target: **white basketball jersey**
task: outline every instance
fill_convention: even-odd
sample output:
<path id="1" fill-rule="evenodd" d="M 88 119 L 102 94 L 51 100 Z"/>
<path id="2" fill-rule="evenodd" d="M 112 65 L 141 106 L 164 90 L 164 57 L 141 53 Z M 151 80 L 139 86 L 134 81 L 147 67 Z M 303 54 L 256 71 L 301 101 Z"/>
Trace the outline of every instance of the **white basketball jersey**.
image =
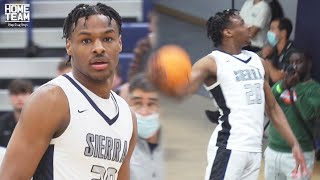
<path id="1" fill-rule="evenodd" d="M 48 149 L 44 155 L 34 175 L 34 180 L 38 179 L 63 180 L 116 180 L 122 163 L 127 154 L 133 130 L 133 126 L 131 112 L 126 102 L 120 97 L 113 92 L 111 92 L 109 99 L 104 99 L 96 95 L 82 85 L 73 77 L 72 73 L 67 74 L 56 78 L 46 84 L 56 85 L 61 87 L 66 95 L 69 103 L 70 118 L 70 122 L 67 128 L 62 135 L 52 140 Z"/>
<path id="2" fill-rule="evenodd" d="M 253 152 L 261 152 L 263 129 L 265 98 L 263 87 L 264 83 L 264 76 L 265 72 L 259 56 L 252 52 L 243 50 L 240 55 L 231 55 L 217 50 L 208 55 L 215 60 L 217 67 L 217 82 L 209 87 L 205 86 L 208 91 L 210 92 L 217 103 L 221 115 L 219 119 L 219 124 L 214 131 L 209 144 L 223 148 L 234 150 Z"/>

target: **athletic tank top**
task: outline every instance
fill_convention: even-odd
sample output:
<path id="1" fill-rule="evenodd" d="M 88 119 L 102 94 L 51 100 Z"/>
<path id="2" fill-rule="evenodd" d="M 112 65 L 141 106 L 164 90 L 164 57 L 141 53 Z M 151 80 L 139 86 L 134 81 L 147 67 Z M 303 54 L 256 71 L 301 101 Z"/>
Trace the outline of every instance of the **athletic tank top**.
<path id="1" fill-rule="evenodd" d="M 240 55 L 231 55 L 217 50 L 208 55 L 216 61 L 217 71 L 217 82 L 209 87 L 205 86 L 217 103 L 221 115 L 219 118 L 219 124 L 214 131 L 211 138 L 210 143 L 219 147 L 234 150 L 253 152 L 261 152 L 263 129 L 265 98 L 263 87 L 264 83 L 264 78 L 265 72 L 259 56 L 252 52 L 243 50 Z"/>
<path id="2" fill-rule="evenodd" d="M 82 85 L 73 77 L 72 72 L 65 75 L 57 77 L 44 85 L 54 85 L 62 88 L 68 100 L 70 115 L 70 122 L 63 134 L 56 138 L 52 139 L 48 148 L 39 164 L 34 176 L 34 180 L 40 179 L 53 180 L 89 180 L 93 179 L 98 180 L 116 180 L 121 165 L 128 152 L 129 145 L 133 130 L 133 126 L 131 112 L 126 102 L 114 92 L 111 92 L 109 99 L 104 99 L 96 95 Z"/>

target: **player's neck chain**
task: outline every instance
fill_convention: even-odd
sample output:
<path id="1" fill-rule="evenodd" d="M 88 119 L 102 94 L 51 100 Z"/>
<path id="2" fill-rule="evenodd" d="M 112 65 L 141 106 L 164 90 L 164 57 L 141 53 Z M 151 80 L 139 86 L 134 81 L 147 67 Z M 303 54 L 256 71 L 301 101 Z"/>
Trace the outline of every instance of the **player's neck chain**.
<path id="1" fill-rule="evenodd" d="M 119 108 L 116 100 L 113 94 L 111 92 L 111 97 L 116 107 L 116 116 L 111 119 L 106 115 L 104 113 L 94 102 L 82 88 L 69 76 L 66 74 L 62 75 L 69 80 L 83 95 L 88 101 L 92 106 L 102 117 L 110 126 L 118 119 L 119 115 Z"/>

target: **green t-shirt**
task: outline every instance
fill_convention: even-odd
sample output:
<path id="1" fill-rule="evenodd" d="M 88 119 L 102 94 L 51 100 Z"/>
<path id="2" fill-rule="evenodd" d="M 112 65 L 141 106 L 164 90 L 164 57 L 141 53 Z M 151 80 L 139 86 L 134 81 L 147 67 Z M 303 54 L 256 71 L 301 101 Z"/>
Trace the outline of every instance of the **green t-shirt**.
<path id="1" fill-rule="evenodd" d="M 296 99 L 295 103 L 297 107 L 300 111 L 303 118 L 306 121 L 310 128 L 314 128 L 314 121 L 320 114 L 320 84 L 312 80 L 300 83 L 295 86 L 294 89 L 296 95 Z M 273 86 L 272 91 L 277 101 L 284 113 L 292 130 L 296 137 L 303 151 L 313 151 L 313 143 L 297 116 L 292 105 L 288 104 L 288 101 L 290 101 L 290 96 L 287 89 L 280 94 L 275 90 L 278 84 L 282 85 L 282 81 L 279 81 Z M 291 152 L 291 148 L 285 139 L 281 136 L 272 123 L 270 123 L 269 132 L 269 147 L 275 151 L 284 152 Z"/>

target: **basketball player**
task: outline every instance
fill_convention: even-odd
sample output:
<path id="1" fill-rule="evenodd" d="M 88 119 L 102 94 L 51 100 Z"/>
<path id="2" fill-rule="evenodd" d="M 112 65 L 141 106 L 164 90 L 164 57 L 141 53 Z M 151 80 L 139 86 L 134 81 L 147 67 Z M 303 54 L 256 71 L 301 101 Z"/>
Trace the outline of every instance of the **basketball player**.
<path id="1" fill-rule="evenodd" d="M 119 54 L 122 48 L 121 35 L 121 16 L 111 7 L 99 3 L 91 6 L 82 3 L 75 7 L 68 15 L 64 23 L 63 32 L 66 39 L 66 49 L 72 64 L 72 72 L 54 79 L 41 87 L 31 97 L 25 106 L 18 124 L 10 142 L 0 170 L 0 179 L 29 179 L 33 176 L 34 180 L 54 179 L 77 180 L 83 179 L 120 180 L 129 180 L 129 169 L 130 159 L 137 137 L 135 117 L 124 100 L 111 91 L 112 81 L 118 62 Z"/>
<path id="2" fill-rule="evenodd" d="M 199 60 L 193 65 L 190 83 L 188 87 L 178 92 L 181 96 L 196 92 L 200 85 L 204 83 L 207 90 L 211 93 L 218 105 L 220 110 L 219 124 L 214 131 L 211 137 L 208 147 L 208 164 L 205 177 L 206 180 L 225 179 L 231 180 L 242 179 L 250 179 L 254 180 L 258 178 L 261 159 L 264 113 L 265 108 L 276 127 L 289 143 L 296 161 L 296 168 L 292 170 L 296 173 L 299 166 L 301 171 L 306 172 L 306 164 L 300 147 L 287 122 L 286 118 L 276 102 L 273 96 L 268 83 L 269 73 L 264 67 L 264 62 L 254 53 L 250 51 L 242 50 L 242 48 L 250 43 L 250 35 L 248 27 L 240 16 L 237 10 L 226 10 L 217 14 L 207 20 L 207 28 L 208 36 L 213 42 L 217 49 L 208 55 Z"/>

